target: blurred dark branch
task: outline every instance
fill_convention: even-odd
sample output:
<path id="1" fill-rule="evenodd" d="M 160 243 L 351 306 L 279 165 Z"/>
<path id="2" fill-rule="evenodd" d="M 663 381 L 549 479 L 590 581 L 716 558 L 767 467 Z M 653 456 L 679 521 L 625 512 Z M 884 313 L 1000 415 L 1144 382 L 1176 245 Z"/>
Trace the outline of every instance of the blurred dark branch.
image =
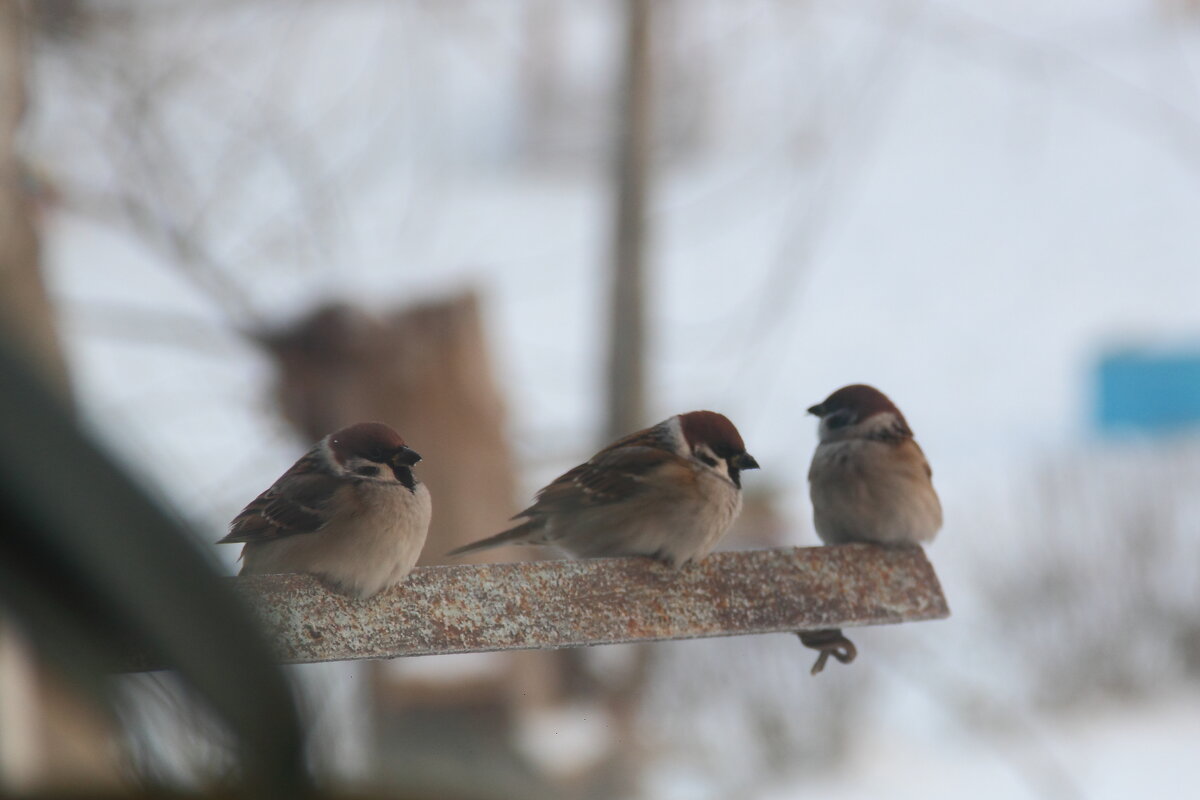
<path id="1" fill-rule="evenodd" d="M 215 161 L 211 173 L 225 178 L 214 183 L 217 189 L 198 201 L 192 228 L 198 232 L 214 210 L 228 206 L 228 188 L 235 185 L 245 170 L 261 166 L 264 161 L 274 160 L 291 182 L 296 205 L 304 224 L 296 225 L 279 210 L 268 216 L 246 237 L 250 245 L 240 248 L 256 255 L 274 250 L 273 241 L 262 242 L 263 231 L 270 232 L 272 239 L 305 236 L 322 266 L 328 266 L 334 257 L 334 223 L 337 218 L 336 189 L 349 181 L 344 170 L 322 171 L 315 141 L 316 133 L 283 121 L 286 114 L 277 104 L 274 92 L 255 95 L 253 106 L 258 116 L 253 123 L 243 123 L 237 118 L 227 121 L 230 128 L 240 125 L 242 129 L 236 139 Z M 285 82 L 293 79 L 284 63 L 279 69 L 286 74 L 278 79 L 280 93 Z M 362 155 L 361 161 L 375 166 L 376 159 Z"/>
<path id="2" fill-rule="evenodd" d="M 170 219 L 162 206 L 128 191 L 91 191 L 75 185 L 66 191 L 67 206 L 94 219 L 128 227 L 145 243 L 170 259 L 172 265 L 195 286 L 213 301 L 228 319 L 232 330 L 246 332 L 263 326 L 262 318 L 246 290 L 230 277 L 229 272 L 211 253 L 202 240 Z"/>
<path id="3" fill-rule="evenodd" d="M 125 228 L 164 257 L 168 267 L 179 272 L 215 304 L 238 330 L 261 329 L 263 320 L 250 292 L 236 277 L 239 257 L 228 254 L 249 251 L 241 260 L 267 261 L 279 259 L 263 252 L 279 241 L 305 241 L 321 265 L 333 260 L 333 224 L 337 219 L 334 189 L 344 176 L 323 171 L 311 132 L 286 122 L 284 112 L 270 91 L 216 110 L 212 119 L 228 135 L 226 143 L 203 168 L 202 178 L 188 172 L 198 162 L 189 139 L 175 131 L 179 123 L 171 115 L 181 97 L 210 67 L 194 54 L 180 53 L 168 60 L 151 62 L 134 51 L 117 55 L 103 39 L 75 57 L 81 92 L 102 98 L 109 110 L 106 129 L 97 138 L 104 158 L 111 160 L 117 181 L 114 187 L 67 186 L 67 203 L 114 226 Z M 291 184 L 285 208 L 264 215 L 248 233 L 241 218 L 229 226 L 213 218 L 238 207 L 248 182 L 270 164 Z M 157 20 L 137 9 L 124 26 L 154 26 Z M 277 85 L 282 92 L 289 72 L 281 54 Z M 271 232 L 271 241 L 261 242 L 261 231 Z"/>
<path id="4" fill-rule="evenodd" d="M 799 288 L 816 260 L 825 235 L 844 208 L 853 198 L 876 145 L 887 132 L 887 113 L 905 75 L 903 46 L 905 34 L 911 26 L 912 14 L 901 5 L 891 13 L 852 93 L 839 86 L 828 91 L 831 107 L 837 110 L 820 136 L 826 147 L 811 189 L 798 194 L 768 275 L 761 285 L 755 308 L 744 316 L 751 321 L 741 342 L 729 350 L 740 353 L 757 351 L 772 359 L 779 357 L 768 346 L 774 341 L 787 341 L 776 336 L 780 327 L 795 318 L 788 310 L 797 306 Z M 745 381 L 745 372 L 755 366 L 756 359 L 739 358 L 737 384 Z M 774 380 L 773 370 L 767 380 Z"/>
<path id="5" fill-rule="evenodd" d="M 175 669 L 237 737 L 246 784 L 263 796 L 306 796 L 308 787 L 300 725 L 290 691 L 271 658 L 249 611 L 235 598 L 193 544 L 194 537 L 146 495 L 84 434 L 65 405 L 46 389 L 4 339 L 0 341 L 0 373 L 5 376 L 0 401 L 0 599 L 38 649 L 63 675 L 101 701 L 111 701 L 106 675 L 130 648 L 149 653 L 163 666 Z"/>
<path id="6" fill-rule="evenodd" d="M 873 49 L 860 70 L 861 77 L 849 92 L 842 85 L 825 91 L 827 106 L 835 109 L 829 127 L 820 134 L 829 147 L 814 187 L 803 195 L 808 202 L 802 213 L 794 219 L 776 256 L 766 287 L 766 304 L 754 314 L 764 325 L 787 317 L 779 303 L 786 303 L 811 264 L 823 234 L 859 183 L 860 175 L 870 162 L 874 146 L 888 130 L 887 111 L 906 74 L 903 49 L 904 38 L 912 24 L 912 14 L 901 8 L 892 12 Z M 770 332 L 759 329 L 754 338 L 760 342 Z"/>

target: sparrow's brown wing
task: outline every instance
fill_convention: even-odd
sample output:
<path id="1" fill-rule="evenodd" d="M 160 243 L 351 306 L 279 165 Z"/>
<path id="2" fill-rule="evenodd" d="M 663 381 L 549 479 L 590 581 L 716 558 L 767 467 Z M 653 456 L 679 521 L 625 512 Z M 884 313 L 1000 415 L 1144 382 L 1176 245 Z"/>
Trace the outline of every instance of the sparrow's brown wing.
<path id="1" fill-rule="evenodd" d="M 886 440 L 892 447 L 891 451 L 898 467 L 915 471 L 923 471 L 927 479 L 932 479 L 932 470 L 923 451 L 916 441 L 911 435 L 891 440 Z"/>
<path id="2" fill-rule="evenodd" d="M 691 474 L 684 460 L 672 452 L 658 447 L 632 446 L 612 446 L 602 451 L 587 462 L 572 469 L 541 490 L 534 504 L 520 513 L 517 517 L 535 517 L 560 513 L 632 499 L 650 490 L 665 472 Z"/>
<path id="3" fill-rule="evenodd" d="M 915 440 L 912 440 L 912 444 L 923 465 L 923 468 L 927 478 L 932 479 L 932 470 L 922 450 Z"/>
<path id="4" fill-rule="evenodd" d="M 546 544 L 545 521 L 551 515 L 568 514 L 589 508 L 632 499 L 652 490 L 655 482 L 670 474 L 673 479 L 694 480 L 693 472 L 684 459 L 660 447 L 629 445 L 622 440 L 597 454 L 589 461 L 570 470 L 539 491 L 535 502 L 512 518 L 527 520 L 496 535 L 453 550 L 447 555 L 456 555 L 511 543 Z"/>
<path id="5" fill-rule="evenodd" d="M 218 543 L 262 542 L 320 530 L 328 522 L 330 500 L 341 484 L 335 477 L 324 469 L 322 461 L 312 452 L 299 460 L 270 487 L 249 504 L 231 521 L 230 532 Z"/>

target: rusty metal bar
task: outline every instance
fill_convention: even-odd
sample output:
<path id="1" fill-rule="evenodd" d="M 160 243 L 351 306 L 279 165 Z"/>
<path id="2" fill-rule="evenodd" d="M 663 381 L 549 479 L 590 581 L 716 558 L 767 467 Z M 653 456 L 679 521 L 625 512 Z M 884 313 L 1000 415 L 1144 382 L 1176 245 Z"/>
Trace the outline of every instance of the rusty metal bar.
<path id="1" fill-rule="evenodd" d="M 364 602 L 333 593 L 308 575 L 276 575 L 235 578 L 237 590 L 256 608 L 283 663 L 297 663 L 518 649 L 544 649 L 631 642 L 815 630 L 946 618 L 950 613 L 935 574 L 922 549 L 888 549 L 865 544 L 834 547 L 788 548 L 717 553 L 677 572 L 646 558 L 530 562 L 417 568 L 401 585 Z M 155 669 L 143 659 L 132 670 Z"/>

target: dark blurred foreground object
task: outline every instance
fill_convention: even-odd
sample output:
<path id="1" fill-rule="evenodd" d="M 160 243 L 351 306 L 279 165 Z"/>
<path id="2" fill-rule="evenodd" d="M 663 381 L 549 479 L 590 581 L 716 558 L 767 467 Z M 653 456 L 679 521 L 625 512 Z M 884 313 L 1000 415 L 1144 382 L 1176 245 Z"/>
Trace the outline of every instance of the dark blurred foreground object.
<path id="1" fill-rule="evenodd" d="M 257 796 L 302 797 L 309 793 L 301 730 L 292 695 L 248 611 L 199 554 L 180 525 L 142 491 L 86 436 L 59 397 L 44 385 L 4 338 L 0 338 L 0 602 L 46 661 L 99 704 L 112 704 L 108 677 L 131 648 L 154 655 L 156 663 L 174 670 L 225 725 L 237 741 L 245 790 Z"/>
<path id="2" fill-rule="evenodd" d="M 1200 347 L 1170 351 L 1148 350 L 1132 350 L 1106 354 L 1101 359 L 1097 369 L 1096 424 L 1102 433 L 1150 433 L 1163 435 L 1200 428 Z"/>

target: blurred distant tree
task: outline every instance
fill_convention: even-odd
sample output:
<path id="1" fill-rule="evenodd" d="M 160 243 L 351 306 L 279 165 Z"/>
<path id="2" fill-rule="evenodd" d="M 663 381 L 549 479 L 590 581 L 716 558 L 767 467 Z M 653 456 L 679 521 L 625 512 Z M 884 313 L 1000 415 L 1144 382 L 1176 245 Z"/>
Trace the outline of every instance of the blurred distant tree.
<path id="1" fill-rule="evenodd" d="M 1022 662 L 1027 698 L 1035 705 L 1074 709 L 1103 697 L 1145 697 L 1182 682 L 1200 682 L 1200 540 L 1194 535 L 1200 507 L 1194 488 L 1200 481 L 1200 447 L 1186 439 L 1175 442 L 1130 443 L 1104 451 L 1060 456 L 1043 464 L 1021 501 L 1026 511 L 1020 536 L 1035 544 L 1007 550 L 1008 559 L 990 558 L 978 577 L 987 605 L 990 641 L 1002 644 L 1003 656 Z M 1036 546 L 1037 559 L 1027 557 Z"/>

